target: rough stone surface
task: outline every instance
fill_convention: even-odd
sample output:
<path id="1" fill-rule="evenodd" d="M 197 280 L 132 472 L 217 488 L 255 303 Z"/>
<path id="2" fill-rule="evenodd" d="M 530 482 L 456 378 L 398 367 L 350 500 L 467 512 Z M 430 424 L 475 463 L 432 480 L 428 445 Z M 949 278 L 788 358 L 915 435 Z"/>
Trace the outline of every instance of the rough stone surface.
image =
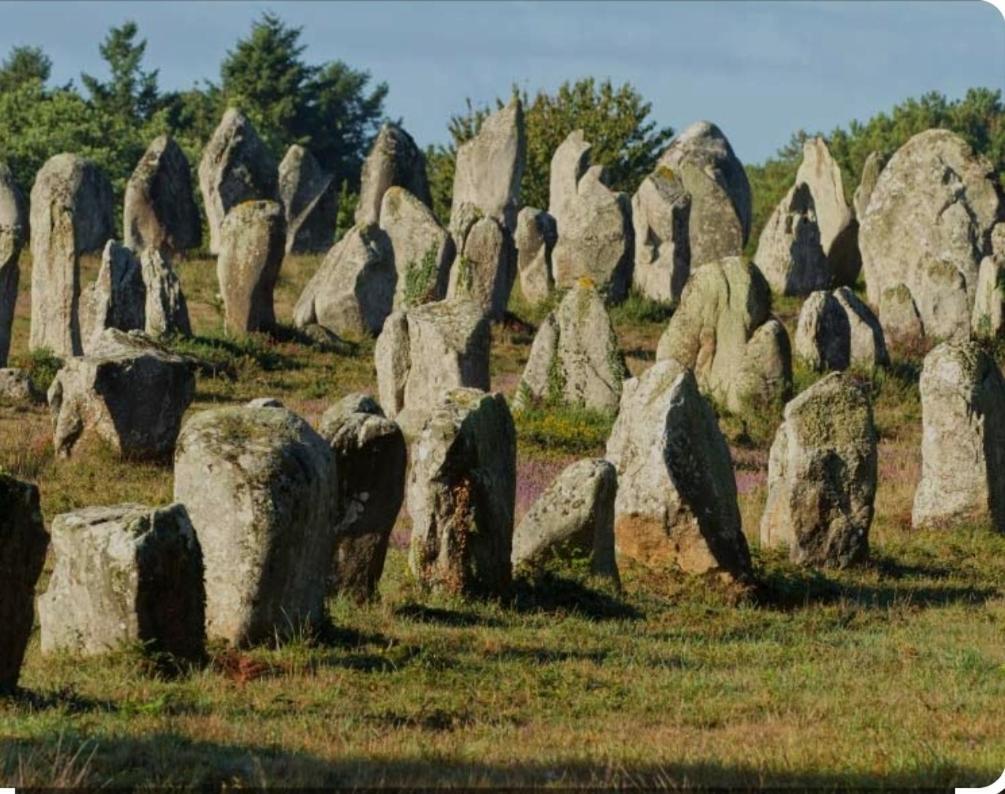
<path id="1" fill-rule="evenodd" d="M 304 288 L 294 309 L 294 324 L 300 329 L 316 323 L 339 335 L 357 338 L 379 334 L 393 306 L 397 278 L 390 241 L 379 227 L 356 224 L 329 251 L 318 270 Z"/>
<path id="2" fill-rule="evenodd" d="M 35 386 L 27 371 L 16 368 L 0 368 L 0 401 L 15 405 L 28 405 L 44 403 L 46 398 Z"/>
<path id="3" fill-rule="evenodd" d="M 657 360 L 673 358 L 694 371 L 700 388 L 736 414 L 753 404 L 770 404 L 785 398 L 791 388 L 791 349 L 786 331 L 779 321 L 771 316 L 771 295 L 769 286 L 757 267 L 738 257 L 727 257 L 719 262 L 707 264 L 693 273 L 683 292 L 680 305 L 659 342 Z"/>
<path id="4" fill-rule="evenodd" d="M 549 296 L 554 286 L 552 266 L 552 251 L 557 238 L 557 228 L 554 218 L 545 211 L 525 206 L 518 214 L 514 239 L 517 252 L 517 269 L 521 291 L 525 300 L 532 304 L 540 303 Z"/>
<path id="5" fill-rule="evenodd" d="M 480 216 L 497 220 L 510 232 L 515 230 L 520 197 L 520 184 L 524 168 L 526 146 L 522 103 L 515 97 L 509 104 L 485 118 L 477 134 L 458 148 L 455 161 L 450 228 L 456 239 L 462 238 L 456 231 L 459 218 L 469 212 L 465 207 L 473 208 Z"/>
<path id="6" fill-rule="evenodd" d="M 676 137 L 661 157 L 660 162 L 678 176 L 691 197 L 691 210 L 689 218 L 689 237 L 692 269 L 727 256 L 735 256 L 740 254 L 749 236 L 751 223 L 751 192 L 743 165 L 735 155 L 726 137 L 717 126 L 708 122 L 696 122 Z"/>
<path id="7" fill-rule="evenodd" d="M 40 507 L 39 494 L 36 486 L 0 473 L 0 693 L 10 692 L 16 689 L 25 652 L 33 626 L 35 587 L 42 570 L 50 538 L 45 529 Z"/>
<path id="8" fill-rule="evenodd" d="M 915 493 L 912 520 L 913 527 L 935 527 L 972 522 L 986 522 L 999 531 L 1005 531 L 1005 382 L 995 362 L 975 341 L 943 343 L 926 355 L 920 381 L 923 426 L 921 480 Z"/>
<path id="9" fill-rule="evenodd" d="M 145 291 L 145 330 L 148 335 L 155 337 L 174 335 L 190 336 L 192 332 L 186 301 L 177 275 L 164 255 L 159 250 L 147 249 L 140 254 L 140 262 Z"/>
<path id="10" fill-rule="evenodd" d="M 273 292 L 283 262 L 285 239 L 285 225 L 281 206 L 276 201 L 249 201 L 237 205 L 226 214 L 219 232 L 219 256 L 217 262 L 217 273 L 224 306 L 226 328 L 233 334 L 271 330 L 275 325 Z"/>
<path id="11" fill-rule="evenodd" d="M 432 203 L 426 173 L 425 159 L 421 151 L 409 134 L 399 125 L 388 122 L 383 125 L 362 168 L 361 188 L 355 216 L 355 223 L 367 225 L 379 223 L 384 193 L 392 186 L 402 187 L 429 207 Z"/>
<path id="12" fill-rule="evenodd" d="M 447 297 L 451 299 L 469 299 L 478 305 L 487 316 L 495 320 L 503 320 L 515 276 L 515 254 L 511 235 L 497 220 L 487 217 L 478 220 L 471 226 L 462 239 L 461 248 L 450 270 Z"/>
<path id="13" fill-rule="evenodd" d="M 59 154 L 49 159 L 37 174 L 30 198 L 30 216 L 32 265 L 30 345 L 32 349 L 47 348 L 57 356 L 81 355 L 82 347 L 79 311 L 80 287 L 79 255 L 102 247 L 114 234 L 113 201 L 111 185 L 95 164 L 73 154 Z"/>
<path id="14" fill-rule="evenodd" d="M 380 210 L 380 226 L 389 240 L 397 280 L 394 295 L 394 310 L 442 299 L 446 293 L 451 265 L 456 254 L 453 239 L 440 224 L 428 206 L 404 188 L 393 186 L 385 191 Z"/>
<path id="15" fill-rule="evenodd" d="M 293 144 L 287 151 L 278 168 L 278 195 L 283 208 L 286 227 L 286 253 L 299 253 L 327 251 L 334 239 L 338 207 L 337 184 L 333 175 L 325 172 L 311 152 L 302 146 Z"/>
<path id="16" fill-rule="evenodd" d="M 58 372 L 49 390 L 48 399 L 54 427 L 54 447 L 59 455 L 68 456 L 82 439 L 90 435 L 100 438 L 122 457 L 138 459 L 159 459 L 170 455 L 174 447 L 183 415 L 194 396 L 195 378 L 186 360 L 163 349 L 143 334 L 108 329 L 98 338 L 87 356 L 70 358 Z"/>
<path id="17" fill-rule="evenodd" d="M 906 342 L 924 337 L 924 330 L 918 310 L 909 288 L 903 284 L 898 284 L 885 289 L 879 298 L 879 319 L 885 335 L 889 339 L 900 342 Z"/>
<path id="18" fill-rule="evenodd" d="M 841 373 L 833 373 L 814 384 L 786 405 L 783 422 L 777 432 L 769 455 L 768 496 L 760 527 L 762 546 L 787 545 L 792 559 L 796 564 L 843 567 L 862 560 L 869 554 L 868 534 L 873 516 L 877 476 L 877 438 L 868 396 L 854 382 Z"/>
<path id="19" fill-rule="evenodd" d="M 248 119 L 237 109 L 229 107 L 204 149 L 198 171 L 200 188 L 203 198 L 210 236 L 209 247 L 211 253 L 218 254 L 221 250 L 221 227 L 232 208 L 244 202 L 275 199 L 277 195 L 277 166 L 274 159 Z"/>
<path id="20" fill-rule="evenodd" d="M 137 253 L 146 249 L 161 250 L 165 255 L 180 252 L 200 246 L 202 231 L 200 214 L 194 199 L 189 163 L 181 148 L 170 136 L 161 135 L 152 142 L 139 162 L 127 184 L 125 193 L 123 225 L 125 245 Z"/>
<path id="21" fill-rule="evenodd" d="M 996 339 L 1005 332 L 1005 255 L 991 255 L 984 258 L 980 265 L 973 309 L 971 317 L 971 331 L 974 336 L 986 339 Z"/>
<path id="22" fill-rule="evenodd" d="M 395 422 L 386 418 L 377 403 L 367 395 L 350 394 L 326 412 L 321 419 L 319 431 L 331 447 L 339 474 L 338 484 L 340 512 L 334 530 L 336 540 L 331 580 L 333 590 L 362 602 L 375 596 L 384 565 L 389 539 L 404 498 L 407 453 L 405 440 L 401 430 Z"/>
<path id="23" fill-rule="evenodd" d="M 699 392 L 693 374 L 673 359 L 659 361 L 639 377 L 626 382 L 619 412 L 604 455 L 617 469 L 618 489 L 615 504 L 615 539 L 619 555 L 652 566 L 672 565 L 692 574 L 714 574 L 726 579 L 745 580 L 751 576 L 751 558 L 742 530 L 730 453 L 711 407 Z"/>
<path id="24" fill-rule="evenodd" d="M 488 394 L 477 389 L 455 389 L 442 394 L 412 448 L 412 461 L 407 492 L 408 508 L 413 524 L 409 563 L 414 574 L 423 585 L 461 596 L 491 596 L 504 594 L 510 583 L 516 476 L 516 442 L 514 424 L 504 397 L 500 394 Z"/>
<path id="25" fill-rule="evenodd" d="M 558 237 L 552 252 L 552 264 L 555 283 L 561 288 L 568 288 L 579 278 L 585 276 L 593 279 L 611 302 L 618 302 L 626 296 L 629 287 L 634 247 L 630 200 L 625 194 L 612 191 L 603 183 L 604 171 L 600 165 L 587 168 L 591 144 L 585 141 L 582 129 L 571 133 L 553 154 L 550 178 L 551 193 L 549 211 L 556 221 Z"/>
<path id="26" fill-rule="evenodd" d="M 649 298 L 676 306 L 690 272 L 690 245 L 688 235 L 691 199 L 679 178 L 669 168 L 661 167 L 644 179 L 632 199 L 632 215 L 634 230 L 634 261 L 633 284 L 640 293 Z"/>
<path id="27" fill-rule="evenodd" d="M 579 460 L 567 466 L 533 504 L 514 532 L 511 560 L 514 568 L 534 569 L 554 559 L 561 560 L 577 557 L 587 557 L 593 574 L 619 579 L 615 555 L 614 520 L 614 507 L 617 488 L 617 475 L 615 467 L 609 461 L 598 459 Z"/>
<path id="28" fill-rule="evenodd" d="M 813 197 L 807 184 L 797 183 L 775 208 L 762 230 L 754 260 L 774 291 L 783 295 L 806 295 L 816 290 L 830 288 L 832 275 L 821 241 Z"/>
<path id="29" fill-rule="evenodd" d="M 914 136 L 896 152 L 880 174 L 861 223 L 860 240 L 868 298 L 875 305 L 886 289 L 904 284 L 914 301 L 926 336 L 940 339 L 968 336 L 980 260 L 991 251 L 990 231 L 1005 212 L 991 162 L 973 152 L 964 140 L 948 130 L 932 129 Z"/>
<path id="30" fill-rule="evenodd" d="M 155 508 L 134 504 L 105 507 L 90 507 L 57 516 L 52 522 L 53 572 L 47 590 L 38 600 L 42 652 L 47 654 L 58 650 L 91 656 L 140 643 L 148 653 L 168 653 L 180 659 L 199 660 L 204 656 L 205 632 L 205 599 L 202 552 L 184 505 Z"/>
<path id="31" fill-rule="evenodd" d="M 844 370 L 852 366 L 871 368 L 890 364 L 883 331 L 875 315 L 848 287 L 842 287 L 832 292 L 820 291 L 812 293 L 803 304 L 800 311 L 794 343 L 794 353 L 816 370 Z"/>
<path id="32" fill-rule="evenodd" d="M 391 314 L 376 344 L 375 359 L 380 403 L 390 418 L 396 419 L 408 438 L 413 437 L 443 393 L 459 387 L 489 389 L 489 356 L 491 341 L 490 324 L 477 305 L 466 300 L 448 301 L 427 304 Z"/>
<path id="33" fill-rule="evenodd" d="M 115 328 L 123 331 L 144 330 L 146 293 L 142 269 L 139 261 L 130 249 L 110 239 L 103 250 L 102 263 L 95 282 L 83 291 L 81 301 L 82 346 L 85 354 L 89 352 L 92 346 L 106 329 Z"/>
<path id="34" fill-rule="evenodd" d="M 865 216 L 871 196 L 883 166 L 882 157 L 879 152 L 873 151 L 868 156 L 863 166 L 859 184 L 853 195 L 853 204 L 856 217 L 860 220 Z"/>
<path id="35" fill-rule="evenodd" d="M 11 340 L 11 332 L 15 311 L 20 273 L 19 268 L 19 257 L 28 233 L 28 213 L 23 197 L 7 165 L 0 161 L 0 367 L 6 366 Z"/>
<path id="36" fill-rule="evenodd" d="M 324 619 L 324 598 L 335 538 L 332 530 L 338 514 L 337 471 L 329 445 L 299 417 L 282 408 L 244 407 L 214 409 L 197 413 L 187 421 L 179 437 L 175 463 L 174 498 L 187 507 L 202 548 L 205 565 L 207 635 L 240 647 L 296 635 L 305 625 L 320 625 Z"/>
<path id="37" fill-rule="evenodd" d="M 564 297 L 558 308 L 547 316 L 535 337 L 514 403 L 514 407 L 521 408 L 535 402 L 561 403 L 583 406 L 597 410 L 616 411 L 620 400 L 623 382 L 628 374 L 611 321 L 602 298 L 588 279 L 581 279 Z"/>

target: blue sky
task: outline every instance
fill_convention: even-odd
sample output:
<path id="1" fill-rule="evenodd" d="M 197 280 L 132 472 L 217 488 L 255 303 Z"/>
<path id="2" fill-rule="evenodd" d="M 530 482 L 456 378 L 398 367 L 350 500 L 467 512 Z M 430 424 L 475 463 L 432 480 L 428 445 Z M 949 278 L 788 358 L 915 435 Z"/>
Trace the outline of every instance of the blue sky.
<path id="1" fill-rule="evenodd" d="M 926 2 L 747 1 L 667 2 L 243 2 L 5 2 L 1 8 L 0 53 L 17 44 L 41 45 L 54 60 L 54 80 L 61 83 L 86 71 L 102 73 L 97 46 L 110 25 L 135 18 L 148 42 L 147 66 L 159 68 L 162 88 L 184 88 L 203 78 L 217 79 L 220 59 L 262 11 L 270 9 L 302 30 L 310 61 L 341 59 L 389 83 L 388 114 L 400 118 L 421 144 L 444 141 L 449 114 L 463 110 L 466 96 L 481 104 L 508 93 L 513 82 L 531 91 L 554 88 L 564 80 L 588 75 L 632 82 L 652 103 L 655 120 L 679 129 L 700 118 L 715 121 L 726 131 L 741 159 L 756 162 L 772 154 L 797 128 L 825 131 L 888 108 L 901 99 L 935 89 L 955 97 L 974 84 L 1005 89 L 1005 20 L 997 9 L 979 0 L 930 0 Z"/>

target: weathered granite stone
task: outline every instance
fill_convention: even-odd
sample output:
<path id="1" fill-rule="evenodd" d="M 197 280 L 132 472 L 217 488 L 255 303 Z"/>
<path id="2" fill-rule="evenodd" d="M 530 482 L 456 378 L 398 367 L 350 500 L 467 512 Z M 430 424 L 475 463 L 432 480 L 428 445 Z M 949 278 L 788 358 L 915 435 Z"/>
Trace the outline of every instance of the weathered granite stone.
<path id="1" fill-rule="evenodd" d="M 84 290 L 81 297 L 82 346 L 85 354 L 89 352 L 92 346 L 106 329 L 113 328 L 125 331 L 144 330 L 146 293 L 141 264 L 131 250 L 114 240 L 109 240 L 103 251 L 101 267 L 94 283 Z"/>
<path id="2" fill-rule="evenodd" d="M 877 182 L 883 166 L 882 157 L 879 152 L 873 151 L 868 156 L 863 166 L 859 184 L 854 193 L 853 202 L 856 217 L 860 220 L 865 216 L 871 196 Z"/>
<path id="3" fill-rule="evenodd" d="M 517 269 L 521 291 L 524 299 L 531 304 L 538 304 L 549 296 L 554 286 L 552 267 L 552 251 L 557 238 L 557 229 L 554 218 L 545 211 L 525 206 L 517 216 L 517 223 L 514 240 L 517 251 Z"/>
<path id="4" fill-rule="evenodd" d="M 236 206 L 227 213 L 219 232 L 219 256 L 217 262 L 217 273 L 224 306 L 225 324 L 228 331 L 237 334 L 259 331 L 268 331 L 275 327 L 273 292 L 283 262 L 285 239 L 285 227 L 281 205 L 274 201 L 247 201 Z"/>
<path id="5" fill-rule="evenodd" d="M 20 273 L 19 268 L 19 259 L 23 245 L 28 235 L 28 213 L 23 197 L 7 165 L 0 161 L 0 367 L 6 366 L 11 340 L 11 333 L 17 298 Z"/>
<path id="6" fill-rule="evenodd" d="M 510 233 L 494 218 L 482 218 L 473 223 L 461 240 L 459 252 L 450 270 L 447 297 L 451 299 L 467 299 L 477 304 L 487 316 L 494 320 L 503 320 L 515 278 L 516 256 Z"/>
<path id="7" fill-rule="evenodd" d="M 311 152 L 302 146 L 295 144 L 288 149 L 278 168 L 278 196 L 283 208 L 286 227 L 285 253 L 299 253 L 325 251 L 331 246 L 334 239 L 338 207 L 337 184 L 332 174 L 325 172 Z"/>
<path id="8" fill-rule="evenodd" d="M 679 178 L 667 166 L 661 166 L 643 180 L 632 199 L 632 216 L 634 228 L 634 262 L 633 283 L 641 295 L 676 307 L 690 272 L 690 247 L 688 235 L 691 199 Z"/>
<path id="9" fill-rule="evenodd" d="M 385 191 L 380 210 L 380 226 L 389 240 L 397 279 L 394 296 L 394 310 L 442 299 L 446 293 L 451 265 L 456 253 L 453 239 L 441 225 L 427 205 L 403 188 L 392 186 Z"/>
<path id="10" fill-rule="evenodd" d="M 190 336 L 192 332 L 186 301 L 177 275 L 172 268 L 170 263 L 160 251 L 153 249 L 147 249 L 140 254 L 140 264 L 145 290 L 145 332 L 154 338 L 175 335 Z"/>
<path id="11" fill-rule="evenodd" d="M 980 265 L 973 309 L 971 317 L 971 333 L 976 337 L 987 339 L 996 339 L 1005 332 L 1005 254 L 987 256 L 982 260 Z"/>
<path id="12" fill-rule="evenodd" d="M 844 370 L 852 366 L 871 368 L 890 364 L 883 331 L 873 312 L 846 286 L 832 292 L 820 291 L 812 293 L 806 300 L 800 310 L 794 344 L 795 353 L 811 367 L 818 370 Z"/>
<path id="13" fill-rule="evenodd" d="M 816 290 L 830 288 L 832 280 L 831 271 L 821 243 L 812 194 L 807 183 L 796 183 L 776 207 L 767 221 L 759 239 L 754 261 L 775 292 L 784 295 L 806 295 Z"/>
<path id="14" fill-rule="evenodd" d="M 179 145 L 169 135 L 161 135 L 150 144 L 127 183 L 124 201 L 123 233 L 126 246 L 136 252 L 152 249 L 171 254 L 198 247 L 201 242 L 201 219 L 194 197 L 189 163 Z"/>
<path id="15" fill-rule="evenodd" d="M 879 298 L 879 319 L 886 338 L 902 343 L 924 337 L 924 330 L 918 310 L 909 288 L 902 284 L 898 284 L 885 289 Z"/>
<path id="16" fill-rule="evenodd" d="M 36 387 L 28 373 L 24 370 L 16 368 L 0 368 L 0 401 L 15 405 L 31 405 L 45 403 L 45 396 Z"/>
<path id="17" fill-rule="evenodd" d="M 383 195 L 391 186 L 401 186 L 427 206 L 432 204 L 426 173 L 425 159 L 421 151 L 409 134 L 400 125 L 386 121 L 378 134 L 362 169 L 360 196 L 355 214 L 355 224 L 379 224 Z"/>

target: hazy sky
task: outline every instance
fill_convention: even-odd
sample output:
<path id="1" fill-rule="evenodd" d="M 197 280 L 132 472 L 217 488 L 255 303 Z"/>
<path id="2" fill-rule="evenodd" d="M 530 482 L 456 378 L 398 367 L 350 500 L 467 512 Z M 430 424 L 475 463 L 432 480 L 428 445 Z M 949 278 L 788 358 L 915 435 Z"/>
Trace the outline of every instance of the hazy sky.
<path id="1" fill-rule="evenodd" d="M 1005 89 L 1005 20 L 997 9 L 979 0 L 931 0 L 927 2 L 796 2 L 474 2 L 232 2 L 4 2 L 0 52 L 16 44 L 41 45 L 54 60 L 54 81 L 78 78 L 79 71 L 102 72 L 97 46 L 110 25 L 133 18 L 148 41 L 147 66 L 159 69 L 162 88 L 184 88 L 204 78 L 217 80 L 221 58 L 256 17 L 268 8 L 302 29 L 310 61 L 341 59 L 389 84 L 388 114 L 400 118 L 421 144 L 445 140 L 448 115 L 463 110 L 466 96 L 480 104 L 507 93 L 514 82 L 531 92 L 585 75 L 631 82 L 652 102 L 655 120 L 679 129 L 697 119 L 714 120 L 725 130 L 741 159 L 756 162 L 773 153 L 798 128 L 827 131 L 854 118 L 863 119 L 907 97 L 935 89 L 956 97 L 975 84 Z"/>

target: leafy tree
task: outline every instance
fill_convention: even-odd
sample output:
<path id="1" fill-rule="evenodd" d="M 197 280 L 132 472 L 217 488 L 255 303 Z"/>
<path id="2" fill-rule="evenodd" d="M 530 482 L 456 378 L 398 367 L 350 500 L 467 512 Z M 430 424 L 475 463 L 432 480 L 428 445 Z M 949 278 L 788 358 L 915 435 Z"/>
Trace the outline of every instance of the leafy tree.
<path id="1" fill-rule="evenodd" d="M 32 81 L 36 81 L 43 86 L 47 83 L 51 74 L 52 61 L 41 48 L 29 46 L 15 46 L 0 65 L 0 92 L 6 92 L 15 90 Z"/>
<path id="2" fill-rule="evenodd" d="M 99 48 L 102 57 L 108 65 L 112 80 L 106 82 L 85 73 L 80 76 L 93 104 L 100 111 L 131 120 L 148 120 L 158 105 L 157 70 L 147 72 L 141 66 L 146 48 L 146 40 L 136 41 L 138 28 L 135 22 L 128 21 L 119 27 L 112 27 Z"/>

